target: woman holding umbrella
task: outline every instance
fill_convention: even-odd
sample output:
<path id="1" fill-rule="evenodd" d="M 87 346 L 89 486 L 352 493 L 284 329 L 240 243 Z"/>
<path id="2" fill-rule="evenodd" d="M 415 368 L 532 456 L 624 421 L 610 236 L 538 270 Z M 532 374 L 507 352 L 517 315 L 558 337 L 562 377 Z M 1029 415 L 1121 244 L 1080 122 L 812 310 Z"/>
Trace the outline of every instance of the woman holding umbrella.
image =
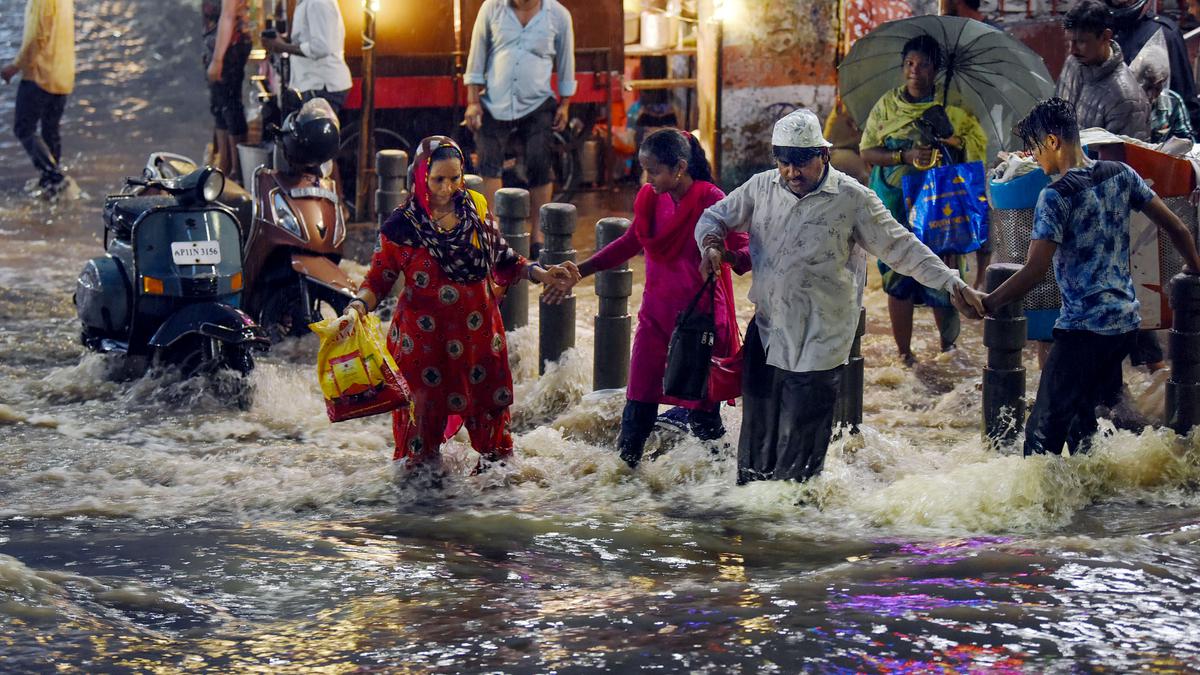
<path id="1" fill-rule="evenodd" d="M 934 147 L 923 137 L 917 123 L 937 104 L 935 100 L 936 78 L 943 65 L 943 52 L 937 40 L 928 35 L 918 35 L 905 42 L 901 54 L 904 84 L 885 93 L 873 107 L 865 123 L 860 147 L 863 159 L 873 167 L 870 185 L 897 220 L 909 226 L 902 188 L 902 177 L 911 173 L 929 169 L 938 163 Z M 953 349 L 960 330 L 958 316 L 946 292 L 925 287 L 878 262 L 888 299 L 889 313 L 899 354 L 907 366 L 917 362 L 911 350 L 912 317 L 914 304 L 925 304 L 933 309 L 941 337 L 942 351 Z M 987 160 L 987 137 L 978 120 L 967 110 L 956 105 L 944 105 L 944 110 L 954 133 L 938 138 L 939 152 L 949 154 L 944 164 Z M 961 256 L 946 261 L 951 267 L 962 266 Z M 980 252 L 980 268 L 986 265 Z"/>

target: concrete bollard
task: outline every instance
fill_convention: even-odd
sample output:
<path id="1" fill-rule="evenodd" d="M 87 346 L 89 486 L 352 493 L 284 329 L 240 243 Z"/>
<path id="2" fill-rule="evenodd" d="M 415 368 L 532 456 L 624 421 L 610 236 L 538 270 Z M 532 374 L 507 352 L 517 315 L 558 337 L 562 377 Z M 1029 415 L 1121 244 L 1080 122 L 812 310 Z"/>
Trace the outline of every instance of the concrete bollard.
<path id="1" fill-rule="evenodd" d="M 1180 274 L 1171 279 L 1169 298 L 1174 318 L 1172 327 L 1169 333 L 1169 351 L 1171 362 L 1171 374 L 1166 386 L 1166 424 L 1179 434 L 1185 435 L 1200 422 L 1200 277 Z"/>
<path id="2" fill-rule="evenodd" d="M 631 342 L 631 318 L 628 312 L 628 299 L 631 294 L 633 274 L 626 262 L 619 266 L 596 274 L 595 291 L 599 301 L 594 323 L 595 330 L 594 345 L 593 390 L 624 388 L 628 383 Z M 597 251 L 601 249 L 624 234 L 630 226 L 630 221 L 623 218 L 605 218 L 598 221 L 595 227 Z"/>
<path id="3" fill-rule="evenodd" d="M 483 193 L 484 180 L 481 176 L 474 174 L 466 174 L 464 177 L 464 184 L 466 188 L 473 191 Z"/>
<path id="4" fill-rule="evenodd" d="M 843 370 L 841 378 L 839 397 L 835 410 L 835 423 L 843 424 L 849 427 L 851 433 L 858 433 L 863 419 L 865 372 L 865 364 L 861 352 L 861 341 L 866 329 L 866 319 L 865 308 L 860 308 L 858 324 L 847 365 Z"/>
<path id="5" fill-rule="evenodd" d="M 530 207 L 530 197 L 528 191 L 520 188 L 502 188 L 496 192 L 494 203 L 491 208 L 497 219 L 500 232 L 513 250 L 524 257 L 529 257 L 530 237 L 528 222 Z M 529 282 L 523 279 L 509 287 L 500 307 L 505 330 L 510 331 L 528 325 L 529 301 Z"/>
<path id="6" fill-rule="evenodd" d="M 378 221 L 381 225 L 391 214 L 408 196 L 406 185 L 408 165 L 408 156 L 404 151 L 388 149 L 376 152 L 376 173 L 379 186 L 375 194 L 375 204 Z"/>
<path id="7" fill-rule="evenodd" d="M 1017 300 L 995 310 L 994 316 L 984 318 L 983 343 L 988 350 L 987 363 L 983 373 L 982 413 L 984 443 L 994 447 L 1016 441 L 1023 430 L 1026 407 L 1024 396 L 1026 379 L 1022 359 L 1022 353 L 1026 343 L 1026 321 L 1023 308 L 1023 300 Z M 988 292 L 994 291 L 1009 278 L 1022 268 L 1020 264 L 998 263 L 987 267 L 985 281 Z"/>
<path id="8" fill-rule="evenodd" d="M 539 374 L 544 373 L 547 362 L 557 361 L 563 353 L 575 345 L 576 298 L 572 292 L 560 304 L 554 305 L 539 301 Z M 577 259 L 571 240 L 577 225 L 577 209 L 573 204 L 551 203 L 541 206 L 540 221 L 545 237 L 545 245 L 541 252 L 540 262 L 547 266 Z"/>

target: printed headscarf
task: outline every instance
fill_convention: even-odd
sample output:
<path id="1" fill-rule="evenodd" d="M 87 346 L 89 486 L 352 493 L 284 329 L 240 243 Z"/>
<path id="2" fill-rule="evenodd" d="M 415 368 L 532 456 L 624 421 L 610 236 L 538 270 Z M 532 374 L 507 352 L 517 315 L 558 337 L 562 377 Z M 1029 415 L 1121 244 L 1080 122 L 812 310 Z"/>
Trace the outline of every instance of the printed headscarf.
<path id="1" fill-rule="evenodd" d="M 486 218 L 472 192 L 462 186 L 452 197 L 458 226 L 445 233 L 436 227 L 431 216 L 430 195 L 427 179 L 431 169 L 434 152 L 441 148 L 453 148 L 460 160 L 464 159 L 462 151 L 452 139 L 442 136 L 432 136 L 421 141 L 413 162 L 413 182 L 411 197 L 387 219 L 381 228 L 381 233 L 395 244 L 426 249 L 452 281 L 471 284 L 485 278 L 494 267 L 512 262 L 518 257 L 486 222 Z"/>

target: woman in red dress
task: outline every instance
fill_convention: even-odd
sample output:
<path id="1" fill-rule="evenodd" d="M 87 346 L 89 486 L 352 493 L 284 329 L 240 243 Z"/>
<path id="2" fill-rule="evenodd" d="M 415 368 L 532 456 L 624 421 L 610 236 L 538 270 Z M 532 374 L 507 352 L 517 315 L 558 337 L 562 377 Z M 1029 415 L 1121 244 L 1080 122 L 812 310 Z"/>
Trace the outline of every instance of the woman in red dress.
<path id="1" fill-rule="evenodd" d="M 370 268 L 350 308 L 361 313 L 373 310 L 401 278 L 403 286 L 388 335 L 388 346 L 413 393 L 412 409 L 393 412 L 394 458 L 409 469 L 440 464 L 439 448 L 450 415 L 461 417 L 473 447 L 486 461 L 499 461 L 511 455 L 514 443 L 508 430 L 513 391 L 503 324 L 491 283 L 505 287 L 525 277 L 538 283 L 570 272 L 558 266 L 550 271 L 515 254 L 488 219 L 485 198 L 463 186 L 463 154 L 451 139 L 435 135 L 422 141 L 414 160 L 413 195 L 384 222 Z"/>

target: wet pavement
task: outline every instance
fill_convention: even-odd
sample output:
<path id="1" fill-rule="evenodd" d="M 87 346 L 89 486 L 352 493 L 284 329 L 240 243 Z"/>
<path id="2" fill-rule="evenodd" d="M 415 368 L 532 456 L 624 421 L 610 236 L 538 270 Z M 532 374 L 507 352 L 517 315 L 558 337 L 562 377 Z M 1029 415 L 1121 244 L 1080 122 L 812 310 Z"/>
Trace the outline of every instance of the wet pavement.
<path id="1" fill-rule="evenodd" d="M 194 31 L 200 23 L 194 2 L 79 0 L 80 83 L 63 124 L 68 165 L 90 197 L 52 206 L 21 194 L 30 171 L 7 126 L 0 130 L 0 425 L 0 672 L 582 672 L 645 669 L 667 672 L 1196 672 L 1200 656 L 1196 570 L 1200 565 L 1200 441 L 1153 429 L 1136 434 L 1111 428 L 1088 457 L 1021 459 L 1018 448 L 985 449 L 978 438 L 981 352 L 978 324 L 967 323 L 958 351 L 940 356 L 931 317 L 918 312 L 915 345 L 922 364 L 907 370 L 896 361 L 877 274 L 867 290 L 866 421 L 862 435 L 835 438 L 824 474 L 810 483 L 733 486 L 740 407 L 725 409 L 728 437 L 710 444 L 661 432 L 652 440 L 652 458 L 631 473 L 613 451 L 623 400 L 620 392 L 590 393 L 595 297 L 590 283 L 579 286 L 578 345 L 542 377 L 537 374 L 537 321 L 508 335 L 515 382 L 516 457 L 505 471 L 468 477 L 476 458 L 460 437 L 444 449 L 452 477 L 442 491 L 419 490 L 392 475 L 390 422 L 382 417 L 329 425 L 313 370 L 317 345 L 311 336 L 273 348 L 253 372 L 254 404 L 239 411 L 210 383 L 163 371 L 121 380 L 113 359 L 84 352 L 71 298 L 77 271 L 101 249 L 100 201 L 155 148 L 200 155 L 208 122 Z M 621 194 L 584 194 L 577 249 L 586 252 L 591 222 L 632 202 Z M 1161 380 L 1127 371 L 1134 397 L 1149 413 L 1162 406 Z M 19 40 L 20 0 L 0 0 L 0 46 Z M 12 86 L 0 89 L 0 126 L 11 120 Z M 1039 373 L 1031 350 L 1026 355 L 1030 399 Z M 361 276 L 365 260 L 356 255 L 343 266 Z"/>

